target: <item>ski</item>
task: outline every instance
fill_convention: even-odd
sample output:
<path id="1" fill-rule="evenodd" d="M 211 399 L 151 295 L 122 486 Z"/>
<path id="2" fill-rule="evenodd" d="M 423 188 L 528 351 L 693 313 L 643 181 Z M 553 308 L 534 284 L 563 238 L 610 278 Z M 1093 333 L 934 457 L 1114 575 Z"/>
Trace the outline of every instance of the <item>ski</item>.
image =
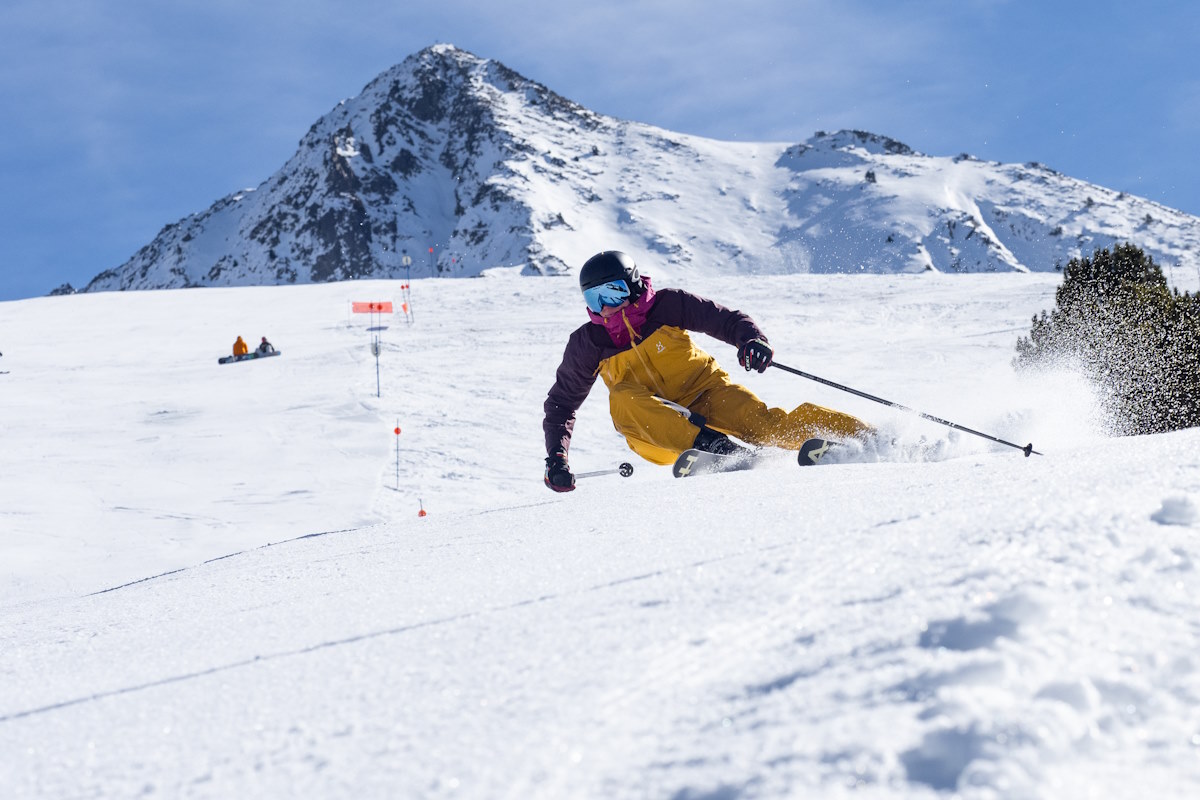
<path id="1" fill-rule="evenodd" d="M 866 442 L 856 441 L 845 443 L 817 438 L 806 440 L 798 453 L 798 463 L 802 466 L 809 466 L 821 463 L 864 463 L 887 462 L 903 463 L 941 461 L 948 457 L 949 440 L 943 439 L 928 441 L 923 437 L 918 442 L 905 442 L 894 438 L 884 442 L 874 441 Z M 833 458 L 823 461 L 831 452 L 835 454 Z"/>
<path id="2" fill-rule="evenodd" d="M 753 467 L 756 460 L 754 453 L 749 453 L 742 455 L 720 455 L 696 449 L 689 449 L 680 454 L 673 466 L 673 475 L 677 478 L 689 477 L 694 475 L 736 471 L 749 469 Z"/>
<path id="3" fill-rule="evenodd" d="M 759 460 L 758 454 L 752 451 L 741 454 L 720 455 L 696 449 L 689 449 L 680 454 L 673 466 L 673 475 L 677 478 L 687 477 L 695 475 L 738 471 L 752 469 Z M 798 453 L 798 462 L 801 466 L 814 465 L 833 448 L 839 447 L 839 443 L 825 439 L 813 438 L 804 442 Z"/>
<path id="4" fill-rule="evenodd" d="M 837 447 L 839 443 L 828 440 L 819 438 L 809 439 L 803 443 L 798 453 L 798 462 L 800 466 L 809 466 L 817 464 L 823 456 L 827 454 L 831 448 Z"/>

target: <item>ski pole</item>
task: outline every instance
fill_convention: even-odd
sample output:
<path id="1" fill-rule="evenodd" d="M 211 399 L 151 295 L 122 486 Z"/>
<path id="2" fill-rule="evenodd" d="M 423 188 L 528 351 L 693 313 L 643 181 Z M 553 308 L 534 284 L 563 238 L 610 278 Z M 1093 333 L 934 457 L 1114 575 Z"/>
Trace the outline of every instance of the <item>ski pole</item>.
<path id="1" fill-rule="evenodd" d="M 927 420 L 1001 444 L 1021 450 L 1027 458 L 1032 454 L 1044 455 L 1033 449 L 1032 443 L 1022 446 L 916 410 L 911 408 L 814 375 L 775 362 L 770 365 L 788 372 L 890 407 L 909 412 Z"/>
<path id="2" fill-rule="evenodd" d="M 633 472 L 633 466 L 628 462 L 622 462 L 618 468 L 574 474 L 577 479 L 608 475 L 615 474 L 619 474 L 623 477 L 629 477 Z"/>

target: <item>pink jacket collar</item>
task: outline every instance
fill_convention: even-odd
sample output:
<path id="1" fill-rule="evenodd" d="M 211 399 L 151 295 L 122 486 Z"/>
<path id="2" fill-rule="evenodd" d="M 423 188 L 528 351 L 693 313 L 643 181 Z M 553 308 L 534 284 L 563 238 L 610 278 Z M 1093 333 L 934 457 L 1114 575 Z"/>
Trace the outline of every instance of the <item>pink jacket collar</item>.
<path id="1" fill-rule="evenodd" d="M 631 333 L 641 340 L 640 331 L 655 301 L 655 293 L 651 285 L 650 276 L 641 276 L 644 290 L 637 300 L 617 313 L 606 319 L 587 308 L 591 323 L 604 326 L 616 346 L 621 347 L 631 344 L 632 340 Z"/>

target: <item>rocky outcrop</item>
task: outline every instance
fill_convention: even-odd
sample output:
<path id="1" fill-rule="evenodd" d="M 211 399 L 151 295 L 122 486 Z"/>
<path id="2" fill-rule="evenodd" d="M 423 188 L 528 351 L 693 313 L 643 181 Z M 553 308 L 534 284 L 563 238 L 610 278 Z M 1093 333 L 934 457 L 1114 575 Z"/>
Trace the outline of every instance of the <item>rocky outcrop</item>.
<path id="1" fill-rule="evenodd" d="M 655 272 L 968 272 L 1052 270 L 1074 257 L 1123 240 L 1139 245 L 1161 263 L 1196 270 L 1200 251 L 1200 219 L 1068 177 L 1038 164 L 1017 165 L 924 155 L 893 139 L 864 131 L 821 132 L 800 145 L 715 142 L 597 114 L 498 64 L 446 44 L 421 51 L 387 71 L 314 123 L 290 160 L 258 187 L 233 193 L 201 212 L 167 226 L 125 264 L 98 274 L 83 291 L 300 283 L 388 277 L 476 276 L 490 268 L 519 266 L 525 275 L 568 273 L 598 249 L 626 249 Z"/>

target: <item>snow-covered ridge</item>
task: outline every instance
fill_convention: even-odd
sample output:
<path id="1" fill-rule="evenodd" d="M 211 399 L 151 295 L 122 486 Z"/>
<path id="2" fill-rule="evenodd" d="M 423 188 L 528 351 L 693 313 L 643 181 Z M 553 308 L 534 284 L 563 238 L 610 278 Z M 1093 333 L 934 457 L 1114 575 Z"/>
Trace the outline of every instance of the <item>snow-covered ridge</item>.
<path id="1" fill-rule="evenodd" d="M 371 277 L 477 276 L 490 267 L 519 265 L 530 275 L 566 274 L 600 248 L 626 249 L 664 274 L 1052 271 L 1072 258 L 1127 240 L 1143 248 L 1165 267 L 1193 277 L 1200 266 L 1200 218 L 1072 178 L 1035 163 L 1020 165 L 924 155 L 889 137 L 860 131 L 819 132 L 804 143 L 733 143 L 704 139 L 595 113 L 504 66 L 448 45 L 436 45 L 387 70 L 313 124 L 291 159 L 254 191 L 241 190 L 164 229 L 125 264 L 96 276 L 86 291 L 304 283 Z"/>

